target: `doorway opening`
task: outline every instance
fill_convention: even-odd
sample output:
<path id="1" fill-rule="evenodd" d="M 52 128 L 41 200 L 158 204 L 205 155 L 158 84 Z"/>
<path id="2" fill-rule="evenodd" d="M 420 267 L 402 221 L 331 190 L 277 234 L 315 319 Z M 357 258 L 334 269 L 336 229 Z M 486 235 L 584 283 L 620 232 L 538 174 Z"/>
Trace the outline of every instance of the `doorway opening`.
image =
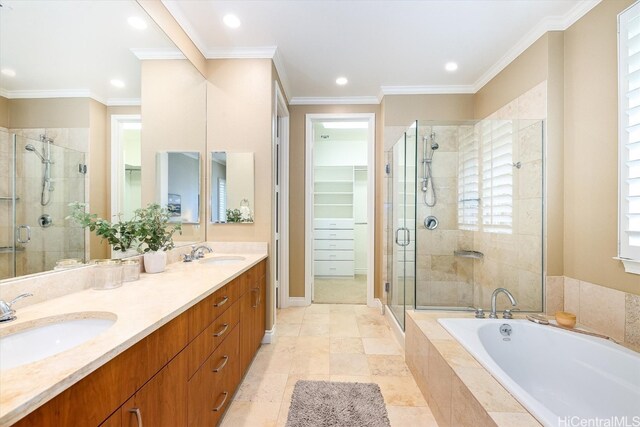
<path id="1" fill-rule="evenodd" d="M 373 305 L 374 207 L 374 145 L 375 114 L 308 114 L 307 119 L 307 264 L 306 293 L 308 303 L 357 304 Z"/>

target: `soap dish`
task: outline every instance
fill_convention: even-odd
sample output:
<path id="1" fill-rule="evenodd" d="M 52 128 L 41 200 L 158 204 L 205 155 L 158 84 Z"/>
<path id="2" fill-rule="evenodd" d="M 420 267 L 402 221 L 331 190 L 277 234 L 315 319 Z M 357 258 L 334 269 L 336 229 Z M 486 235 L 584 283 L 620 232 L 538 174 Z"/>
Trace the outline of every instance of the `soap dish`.
<path id="1" fill-rule="evenodd" d="M 576 324 L 576 315 L 572 313 L 568 312 L 558 311 L 555 315 L 556 322 L 561 326 L 568 328 L 574 328 Z"/>

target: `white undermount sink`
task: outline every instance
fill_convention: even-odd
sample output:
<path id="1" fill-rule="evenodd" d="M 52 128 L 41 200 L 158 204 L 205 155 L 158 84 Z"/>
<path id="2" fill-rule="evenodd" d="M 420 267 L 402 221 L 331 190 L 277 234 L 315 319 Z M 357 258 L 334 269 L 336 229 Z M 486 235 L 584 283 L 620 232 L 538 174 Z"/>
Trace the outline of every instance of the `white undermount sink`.
<path id="1" fill-rule="evenodd" d="M 5 370 L 41 360 L 72 348 L 92 339 L 108 329 L 116 322 L 116 315 L 94 318 L 62 319 L 53 323 L 49 322 L 13 333 L 0 338 L 0 370 Z"/>
<path id="2" fill-rule="evenodd" d="M 246 258 L 242 256 L 214 256 L 212 257 L 204 258 L 199 261 L 200 263 L 211 264 L 231 264 L 240 262 L 246 260 Z"/>

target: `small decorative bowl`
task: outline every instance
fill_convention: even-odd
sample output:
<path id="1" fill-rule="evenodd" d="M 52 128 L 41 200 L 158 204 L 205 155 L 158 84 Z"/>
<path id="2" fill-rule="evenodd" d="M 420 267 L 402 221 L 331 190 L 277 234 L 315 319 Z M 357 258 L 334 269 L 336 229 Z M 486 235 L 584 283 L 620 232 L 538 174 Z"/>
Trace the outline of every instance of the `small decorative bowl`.
<path id="1" fill-rule="evenodd" d="M 576 315 L 572 313 L 568 312 L 559 311 L 555 313 L 555 318 L 558 325 L 568 328 L 574 328 L 576 324 Z"/>

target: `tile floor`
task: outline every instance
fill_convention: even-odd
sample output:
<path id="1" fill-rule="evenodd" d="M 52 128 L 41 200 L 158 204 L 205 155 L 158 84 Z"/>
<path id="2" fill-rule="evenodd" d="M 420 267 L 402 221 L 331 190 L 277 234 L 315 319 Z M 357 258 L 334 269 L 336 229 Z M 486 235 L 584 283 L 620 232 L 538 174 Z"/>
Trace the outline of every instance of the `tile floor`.
<path id="1" fill-rule="evenodd" d="M 277 343 L 262 346 L 234 398 L 221 425 L 225 427 L 285 427 L 293 389 L 297 380 L 319 380 L 373 382 L 379 385 L 384 398 L 392 427 L 420 426 L 425 427 L 438 427 L 433 416 L 405 363 L 403 350 L 394 339 L 385 319 L 377 310 L 361 305 L 347 305 L 315 304 L 308 307 L 294 307 L 277 311 Z"/>
<path id="2" fill-rule="evenodd" d="M 367 275 L 355 275 L 357 276 L 347 278 L 331 277 L 332 278 L 316 276 L 314 280 L 314 302 L 328 304 L 366 304 L 367 279 Z"/>

